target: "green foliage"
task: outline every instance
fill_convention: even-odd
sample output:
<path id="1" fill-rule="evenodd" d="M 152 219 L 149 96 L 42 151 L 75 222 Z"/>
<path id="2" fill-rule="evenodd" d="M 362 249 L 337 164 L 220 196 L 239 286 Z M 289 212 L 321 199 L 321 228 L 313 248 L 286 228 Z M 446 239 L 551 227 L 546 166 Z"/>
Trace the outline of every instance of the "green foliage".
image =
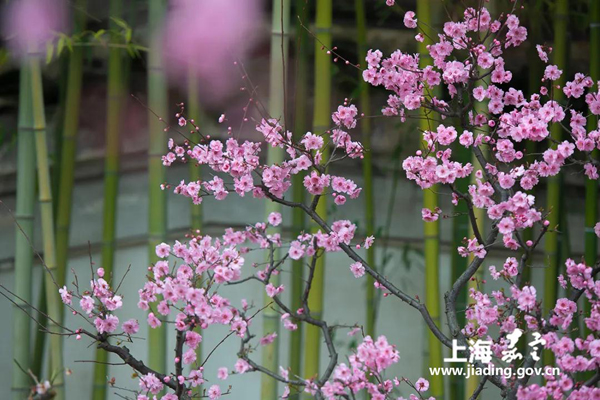
<path id="1" fill-rule="evenodd" d="M 46 43 L 46 63 L 48 64 L 60 57 L 67 48 L 69 52 L 72 52 L 74 47 L 81 46 L 94 46 L 106 48 L 121 48 L 127 51 L 132 58 L 140 58 L 142 52 L 147 52 L 149 48 L 133 42 L 133 29 L 122 19 L 115 17 L 111 17 L 111 21 L 116 25 L 116 29 L 100 29 L 96 31 L 86 30 L 71 35 L 67 35 L 63 33 L 56 33 L 56 39 Z M 0 53 L 0 67 L 2 64 L 2 53 Z"/>

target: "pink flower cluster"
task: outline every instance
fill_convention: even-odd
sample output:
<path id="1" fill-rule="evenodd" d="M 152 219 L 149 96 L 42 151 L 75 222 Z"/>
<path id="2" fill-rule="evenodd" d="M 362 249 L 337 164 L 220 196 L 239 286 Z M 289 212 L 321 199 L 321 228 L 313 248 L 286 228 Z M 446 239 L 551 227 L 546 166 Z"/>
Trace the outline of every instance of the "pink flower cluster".
<path id="1" fill-rule="evenodd" d="M 265 192 L 281 199 L 291 186 L 291 177 L 304 171 L 311 171 L 304 178 L 304 187 L 312 194 L 321 194 L 334 181 L 334 200 L 339 206 L 346 202 L 346 194 L 355 199 L 361 192 L 354 182 L 345 178 L 328 175 L 320 171 L 317 167 L 327 160 L 322 160 L 322 148 L 325 142 L 323 136 L 307 132 L 297 144 L 294 140 L 292 133 L 284 130 L 276 119 L 263 119 L 256 128 L 263 136 L 265 142 L 272 146 L 285 149 L 290 159 L 278 164 L 268 165 L 260 165 L 259 158 L 261 143 L 246 141 L 240 144 L 236 139 L 230 138 L 224 143 L 219 140 L 211 140 L 208 144 L 186 145 L 177 145 L 173 139 L 169 140 L 168 146 L 170 151 L 162 157 L 164 166 L 169 166 L 178 159 L 182 161 L 191 161 L 201 165 L 207 165 L 214 171 L 226 174 L 232 181 L 227 183 L 222 176 L 214 176 L 211 180 L 205 181 L 180 182 L 175 188 L 174 192 L 191 198 L 195 204 L 201 204 L 203 196 L 212 195 L 219 200 L 225 199 L 232 189 L 241 197 L 250 192 L 257 198 L 265 197 Z M 337 127 L 329 133 L 336 148 L 343 149 L 350 158 L 362 157 L 362 145 L 358 142 L 352 141 L 350 135 L 341 128 L 350 129 L 356 127 L 357 106 L 344 104 L 331 116 Z"/>
<path id="2" fill-rule="evenodd" d="M 350 392 L 355 396 L 362 391 L 366 391 L 371 399 L 380 400 L 387 399 L 402 382 L 408 382 L 407 380 L 398 378 L 388 379 L 383 378 L 382 373 L 388 368 L 399 361 L 400 357 L 398 352 L 394 346 L 389 344 L 385 336 L 380 336 L 375 342 L 370 336 L 366 336 L 353 354 L 349 358 L 349 365 L 341 363 L 336 366 L 331 380 L 327 381 L 321 388 L 321 392 L 325 399 L 330 400 L 346 397 Z M 417 392 L 425 392 L 429 387 L 429 382 L 420 377 L 413 386 Z M 305 391 L 314 395 L 316 391 L 313 382 L 308 381 Z M 417 399 L 424 398 L 412 393 L 409 399 Z M 378 378 L 374 380 L 369 378 L 373 376 Z M 405 399 L 401 397 L 397 399 Z"/>

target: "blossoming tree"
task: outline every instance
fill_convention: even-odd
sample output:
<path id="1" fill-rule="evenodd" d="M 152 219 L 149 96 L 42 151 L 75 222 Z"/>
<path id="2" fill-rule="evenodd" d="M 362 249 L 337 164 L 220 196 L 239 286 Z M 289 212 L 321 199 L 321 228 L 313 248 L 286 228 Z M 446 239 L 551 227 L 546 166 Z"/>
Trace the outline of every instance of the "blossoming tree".
<path id="1" fill-rule="evenodd" d="M 212 139 L 181 112 L 176 115 L 180 126 L 193 126 L 185 142 L 170 140 L 162 163 L 191 162 L 209 167 L 214 173 L 210 179 L 163 186 L 199 205 L 207 195 L 223 201 L 232 195 L 251 196 L 302 210 L 321 230 L 290 238 L 267 234 L 267 228 L 283 222 L 279 212 L 242 230 L 226 229 L 221 238 L 193 233 L 186 242 L 157 245 L 156 254 L 162 260 L 149 267 L 148 281 L 139 290 L 139 307 L 147 312 L 147 324 L 153 329 L 172 319 L 177 336 L 173 366 L 167 371 L 151 370 L 121 343 L 130 341 L 139 328 L 138 320 L 120 321 L 113 313 L 123 305 L 117 288 L 109 287 L 101 269 L 94 272 L 89 289 L 77 284 L 59 289 L 64 303 L 72 312 L 91 321 L 89 329 L 63 327 L 65 336 L 92 339 L 99 348 L 115 354 L 139 373 L 139 400 L 162 394 L 164 400 L 192 398 L 192 388 L 204 383 L 204 360 L 197 360 L 195 349 L 203 338 L 198 330 L 226 324 L 241 341 L 235 373 L 262 372 L 285 384 L 282 399 L 299 390 L 322 399 L 355 399 L 364 391 L 373 399 L 399 399 L 398 386 L 408 384 L 411 399 L 427 399 L 428 381 L 422 378 L 415 382 L 385 374 L 387 369 L 400 360 L 394 337 L 364 338 L 345 364 L 340 362 L 331 332 L 341 328 L 312 315 L 307 300 L 317 259 L 327 252 L 343 252 L 348 258 L 349 272 L 359 279 L 368 273 L 388 301 L 399 301 L 414 309 L 439 341 L 446 347 L 460 346 L 475 366 L 532 367 L 539 358 L 532 350 L 521 359 L 503 361 L 514 331 L 538 333 L 547 350 L 553 352 L 560 375 L 545 375 L 541 384 L 530 384 L 530 375 L 514 378 L 493 374 L 484 376 L 472 397 L 477 398 L 487 384 L 497 386 L 505 399 L 555 398 L 584 399 L 600 397 L 600 362 L 600 282 L 594 278 L 600 266 L 569 259 L 566 263 L 566 274 L 555 277 L 569 295 L 559 299 L 552 310 L 543 310 L 537 289 L 522 277 L 545 233 L 556 228 L 547 222 L 547 213 L 527 191 L 567 167 L 588 179 L 597 180 L 599 160 L 592 158 L 592 151 L 600 146 L 600 130 L 586 131 L 587 116 L 600 116 L 600 95 L 591 78 L 578 72 L 563 88 L 552 83 L 564 72 L 553 65 L 546 65 L 539 92 L 528 97 L 510 85 L 513 75 L 506 67 L 502 53 L 525 42 L 528 30 L 520 24 L 518 2 L 511 1 L 512 11 L 495 17 L 485 7 L 467 8 L 461 20 L 447 22 L 428 50 L 434 65 L 419 68 L 419 55 L 396 51 L 386 58 L 378 49 L 369 52 L 363 79 L 390 92 L 383 114 L 404 121 L 424 109 L 433 129 L 419 133 L 427 144 L 402 162 L 407 177 L 425 190 L 436 184 L 451 193 L 453 205 L 467 203 L 473 234 L 456 252 L 473 259 L 444 297 L 447 330 L 432 320 L 426 305 L 370 266 L 356 251 L 373 243 L 374 237 L 355 238 L 356 226 L 348 220 L 324 221 L 315 210 L 322 196 L 330 196 L 339 206 L 360 196 L 361 189 L 350 178 L 329 174 L 329 165 L 346 158 L 360 159 L 366 150 L 349 133 L 363 115 L 348 101 L 333 113 L 331 130 L 306 134 L 299 141 L 276 120 L 265 115 L 256 130 L 264 136 L 264 142 L 240 141 L 229 128 L 227 141 Z M 250 350 L 257 342 L 263 346 L 277 340 L 273 334 L 257 339 L 248 326 L 258 311 L 244 302 L 238 306 L 219 293 L 219 287 L 258 281 L 281 312 L 282 328 L 294 331 L 300 323 L 320 328 L 330 360 L 319 376 L 291 376 L 286 367 L 270 371 L 252 359 Z M 308 271 L 300 309 L 292 309 L 282 298 L 285 287 L 272 284 L 271 279 L 286 268 L 289 260 L 307 259 Z M 471 288 L 466 325 L 458 324 L 456 298 L 480 269 L 488 267 L 493 279 L 506 281 L 503 290 L 486 293 Z M 269 261 L 256 273 L 242 278 L 245 254 L 253 248 L 265 250 Z M 303 185 L 312 198 L 307 204 L 289 201 L 292 176 L 304 173 Z M 281 147 L 287 154 L 285 161 L 271 166 L 260 161 L 264 146 Z M 450 146 L 456 142 L 472 151 L 480 166 L 454 161 Z M 504 248 L 514 252 L 500 269 L 484 264 L 492 252 Z M 492 354 L 487 361 L 473 357 L 475 340 L 491 341 Z M 548 147 L 539 154 L 525 154 L 521 149 L 526 141 L 540 142 Z M 559 123 L 566 133 L 564 142 L 552 141 L 548 128 Z M 456 190 L 455 181 L 475 175 L 467 193 Z M 419 29 L 418 16 L 408 11 L 403 19 L 407 28 Z M 424 221 L 436 221 L 445 210 L 422 210 Z M 484 211 L 489 228 L 482 231 L 475 218 L 477 208 Z M 220 398 L 222 389 L 216 384 L 203 391 L 211 399 Z M 546 64 L 551 48 L 538 44 L 537 53 Z M 439 85 L 450 95 L 445 100 L 430 94 Z M 533 240 L 523 240 L 523 229 L 537 228 Z M 561 105 L 553 99 L 559 89 L 570 102 Z M 589 334 L 574 329 L 578 318 L 583 318 Z M 586 108 L 578 109 L 573 101 L 584 97 Z M 230 372 L 223 366 L 217 375 L 226 380 Z M 322 157 L 324 145 L 333 148 L 328 157 Z M 589 312 L 581 312 L 583 302 L 590 302 Z M 424 41 L 424 31 L 417 32 L 415 40 Z M 186 365 L 191 365 L 191 372 L 183 373 Z M 600 223 L 595 230 L 600 237 Z"/>

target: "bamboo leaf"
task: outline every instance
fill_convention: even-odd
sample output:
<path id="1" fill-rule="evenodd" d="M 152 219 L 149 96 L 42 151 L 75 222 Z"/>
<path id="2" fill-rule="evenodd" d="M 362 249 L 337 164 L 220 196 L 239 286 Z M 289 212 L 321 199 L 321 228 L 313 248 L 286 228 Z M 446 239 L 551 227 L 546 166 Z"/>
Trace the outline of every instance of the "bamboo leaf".
<path id="1" fill-rule="evenodd" d="M 46 45 L 46 64 L 48 64 L 52 61 L 54 52 L 54 47 L 53 43 L 49 42 Z"/>
<path id="2" fill-rule="evenodd" d="M 57 43 L 57 56 L 60 56 L 64 48 L 65 44 L 65 38 L 61 36 Z"/>
<path id="3" fill-rule="evenodd" d="M 135 50 L 131 47 L 133 46 L 127 46 L 126 49 L 128 53 L 131 56 L 129 57 L 135 58 L 136 56 Z"/>
<path id="4" fill-rule="evenodd" d="M 129 29 L 129 25 L 122 19 L 117 17 L 111 17 L 110 19 L 117 25 L 123 29 L 125 30 Z"/>
<path id="5" fill-rule="evenodd" d="M 101 29 L 94 33 L 93 34 L 93 35 L 96 40 L 100 40 L 100 39 L 106 32 L 106 30 L 102 29 Z"/>

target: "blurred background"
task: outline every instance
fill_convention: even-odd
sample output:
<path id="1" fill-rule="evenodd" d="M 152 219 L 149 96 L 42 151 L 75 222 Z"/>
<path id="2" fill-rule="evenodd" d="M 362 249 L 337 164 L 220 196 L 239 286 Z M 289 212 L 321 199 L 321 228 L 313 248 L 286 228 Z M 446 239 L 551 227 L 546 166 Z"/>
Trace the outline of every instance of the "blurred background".
<path id="1" fill-rule="evenodd" d="M 116 282 L 131 268 L 124 284 L 125 306 L 117 316 L 145 321 L 145 313 L 137 309 L 137 289 L 142 286 L 155 242 L 181 240 L 193 229 L 217 237 L 229 226 L 240 228 L 263 219 L 265 203 L 231 194 L 224 202 L 207 197 L 200 207 L 158 185 L 209 176 L 209 172 L 183 163 L 163 168 L 160 159 L 169 136 L 182 144 L 191 127 L 177 128 L 175 115 L 185 102 L 185 117 L 193 119 L 203 135 L 226 139 L 229 126 L 237 137 L 259 140 L 255 127 L 266 110 L 296 134 L 327 129 L 331 124 L 330 113 L 348 98 L 368 116 L 351 134 L 369 149 L 367 160 L 345 160 L 334 165 L 332 173 L 349 177 L 364 189 L 360 197 L 339 208 L 328 202 L 328 219 L 348 219 L 358 224 L 361 236 L 375 235 L 378 240 L 368 260 L 406 291 L 423 299 L 432 284 L 442 295 L 467 263 L 453 251 L 469 233 L 465 214 L 450 214 L 450 194 L 441 191 L 436 202 L 445 213 L 439 224 L 439 252 L 427 254 L 438 262 L 425 282 L 424 230 L 421 215 L 424 194 L 404 177 L 401 161 L 420 147 L 419 123 L 379 117 L 388 95 L 383 89 L 366 89 L 356 64 L 362 64 L 367 50 L 418 52 L 414 31 L 403 28 L 404 11 L 428 9 L 433 30 L 449 17 L 459 19 L 469 1 L 397 0 L 395 7 L 387 7 L 384 0 L 171 0 L 16 0 L 3 2 L 0 57 L 0 283 L 37 307 L 48 308 L 41 264 L 16 224 L 18 220 L 40 255 L 48 260 L 50 250 L 64 282 L 72 282 L 74 271 L 84 283 L 89 279 L 90 261 L 111 271 Z M 328 254 L 325 271 L 324 318 L 342 324 L 364 324 L 373 335 L 385 334 L 398 348 L 402 359 L 390 372 L 413 380 L 429 375 L 427 369 L 433 362 L 426 328 L 415 311 L 394 299 L 375 296 L 368 281 L 354 279 L 345 256 Z M 506 51 L 507 69 L 513 72 L 513 85 L 527 94 L 538 90 L 542 69 L 533 46 L 538 43 L 563 47 L 565 57 L 555 61 L 566 73 L 589 72 L 599 44 L 591 45 L 590 24 L 599 24 L 588 0 L 569 1 L 565 16 L 559 6 L 564 1 L 530 0 L 518 14 L 529 31 L 528 44 Z M 27 323 L 8 300 L 0 301 L 0 397 L 26 398 L 31 382 L 13 360 L 43 379 L 49 379 L 47 359 L 51 346 L 33 323 Z M 561 176 L 559 200 L 547 198 L 544 184 L 535 188 L 538 205 L 553 201 L 562 228 L 555 249 L 539 246 L 529 280 L 542 282 L 545 263 L 584 256 L 596 258 L 597 242 L 583 236 L 586 214 L 595 207 L 585 200 L 587 190 L 582 177 L 566 173 Z M 107 377 L 115 377 L 117 387 L 137 388 L 130 367 L 110 365 L 98 373 L 94 346 L 84 340 L 64 339 L 65 389 L 67 399 L 116 397 L 122 390 L 106 387 Z M 277 365 L 302 367 L 303 354 L 314 348 L 303 335 L 281 331 L 273 346 L 279 350 Z M 270 399 L 262 376 L 256 373 L 230 377 L 231 399 Z M 217 350 L 206 365 L 207 378 L 215 384 L 217 367 L 233 368 L 240 343 L 233 337 Z M 435 381 L 438 398 L 462 399 L 470 383 L 462 377 Z M 222 290 L 238 305 L 242 298 L 259 305 L 263 302 L 263 287 L 252 283 Z M 32 132 L 45 119 L 46 154 L 35 154 Z M 227 331 L 211 327 L 202 343 L 205 355 L 223 338 Z M 288 237 L 306 225 L 284 209 L 283 235 Z M 340 330 L 335 338 L 343 358 L 357 342 Z M 140 339 L 129 347 L 141 359 L 147 358 L 148 342 Z M 248 255 L 244 274 L 253 274 L 252 263 L 264 261 L 261 253 Z M 494 0 L 489 5 L 497 14 L 511 10 L 509 2 Z M 293 265 L 280 278 L 287 288 L 294 287 Z M 497 248 L 489 262 L 500 265 L 509 254 Z M 50 240 L 42 223 L 48 216 L 55 237 Z M 48 162 L 44 173 L 34 171 L 41 158 Z M 264 322 L 261 313 L 254 322 L 259 336 Z M 76 327 L 79 322 L 65 314 L 65 324 Z M 485 399 L 499 398 L 492 388 L 486 390 Z M 48 183 L 49 191 L 44 193 L 39 180 Z M 254 358 L 260 361 L 263 349 L 258 349 Z M 325 366 L 328 358 L 323 352 L 320 365 Z M 139 337 L 147 337 L 143 322 Z M 173 356 L 167 344 L 167 361 Z M 496 283 L 488 281 L 490 292 Z"/>

